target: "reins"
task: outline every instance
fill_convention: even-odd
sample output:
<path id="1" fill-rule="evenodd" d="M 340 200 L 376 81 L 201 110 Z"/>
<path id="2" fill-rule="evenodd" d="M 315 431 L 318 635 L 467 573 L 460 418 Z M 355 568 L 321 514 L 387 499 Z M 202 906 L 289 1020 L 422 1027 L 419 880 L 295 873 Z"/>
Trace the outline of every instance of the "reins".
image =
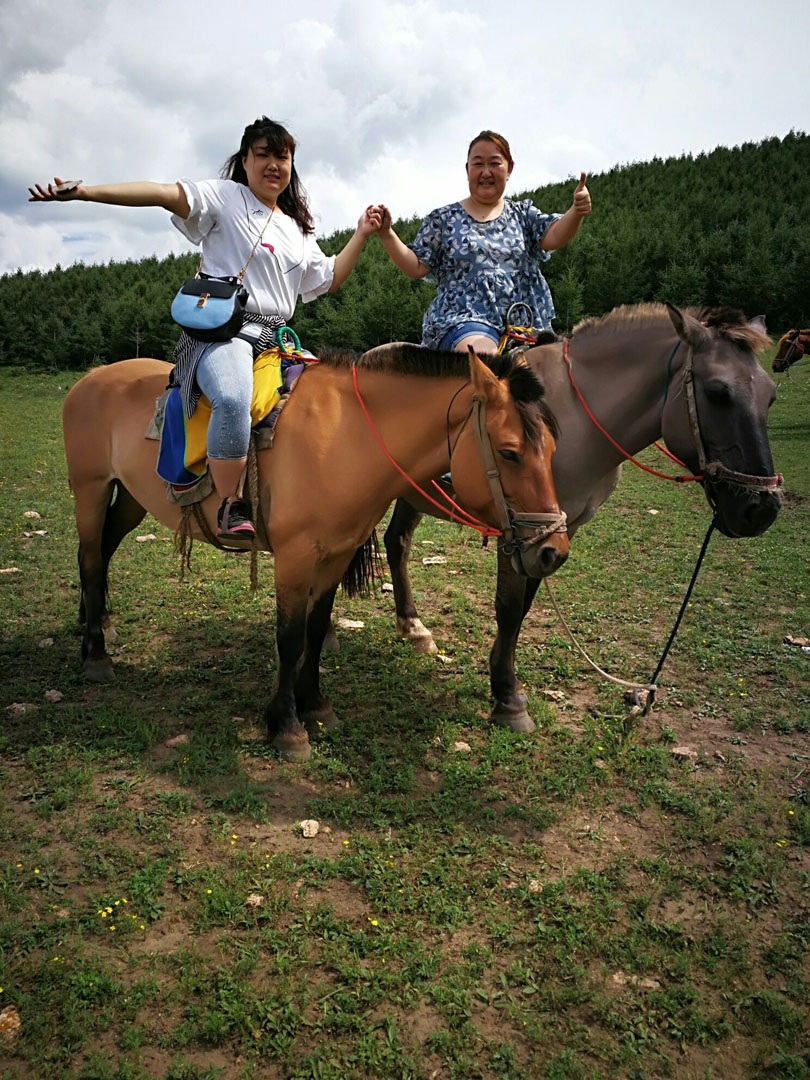
<path id="1" fill-rule="evenodd" d="M 627 451 L 610 435 L 596 418 L 584 398 L 574 378 L 567 337 L 563 343 L 563 356 L 571 384 L 586 414 L 605 438 L 628 460 L 644 471 L 661 479 L 682 483 L 691 481 L 728 482 L 749 491 L 762 492 L 778 490 L 783 484 L 781 473 L 768 477 L 760 477 L 734 472 L 718 462 L 708 462 L 701 433 L 694 388 L 693 353 L 689 348 L 684 370 L 684 384 L 690 428 L 697 450 L 701 475 L 673 476 L 662 473 L 643 464 Z M 693 573 L 674 624 L 652 678 L 648 684 L 634 683 L 611 675 L 596 664 L 579 644 L 568 626 L 552 592 L 548 578 L 545 579 L 547 594 L 571 642 L 590 666 L 609 681 L 632 689 L 634 703 L 628 718 L 648 714 L 653 705 L 659 677 L 679 629 L 706 553 L 711 536 L 716 526 L 714 514 L 699 553 Z M 669 388 L 671 365 L 680 345 L 680 341 L 675 344 L 667 360 L 665 398 Z M 688 467 L 657 441 L 655 446 L 682 467 Z M 642 706 L 638 696 L 640 690 L 646 691 L 648 697 Z"/>
<path id="2" fill-rule="evenodd" d="M 449 498 L 435 481 L 432 482 L 451 507 L 450 511 L 434 499 L 418 484 L 414 481 L 392 456 L 375 426 L 361 395 L 357 378 L 356 364 L 352 364 L 352 378 L 355 395 L 371 431 L 386 457 L 396 470 L 411 486 L 415 490 L 433 506 L 458 523 L 472 528 L 484 537 L 503 535 L 502 531 L 492 527 L 470 515 Z M 477 403 L 480 411 L 480 399 L 473 397 L 473 409 Z M 469 413 L 463 424 L 469 420 Z"/>
<path id="3" fill-rule="evenodd" d="M 703 475 L 680 475 L 676 476 L 665 474 L 645 465 L 627 451 L 611 436 L 597 419 L 585 400 L 574 378 L 573 368 L 569 352 L 569 339 L 565 338 L 563 342 L 563 356 L 571 385 L 587 415 L 600 432 L 623 457 L 641 469 L 661 479 L 679 483 L 703 480 Z M 676 457 L 663 447 L 658 447 L 677 463 L 683 465 Z M 678 342 L 670 356 L 667 366 L 668 373 L 670 364 L 680 343 Z"/>
<path id="4" fill-rule="evenodd" d="M 576 639 L 569 627 L 551 589 L 548 577 L 544 579 L 548 596 L 571 642 L 592 669 L 614 684 L 624 686 L 633 691 L 632 700 L 634 705 L 627 719 L 640 715 L 646 716 L 653 707 L 658 680 L 669 652 L 673 644 L 689 602 L 713 532 L 715 528 L 715 520 L 712 518 L 676 619 L 650 682 L 646 684 L 625 680 L 610 674 L 593 661 Z M 638 696 L 638 691 L 645 691 L 647 696 L 643 706 Z"/>
<path id="5" fill-rule="evenodd" d="M 563 356 L 571 384 L 586 413 L 600 432 L 626 459 L 641 469 L 661 479 L 682 483 L 694 481 L 712 483 L 727 482 L 753 492 L 778 491 L 783 485 L 783 475 L 759 476 L 737 472 L 728 468 L 720 462 L 708 460 L 701 432 L 694 387 L 693 350 L 688 348 L 683 379 L 690 428 L 697 451 L 700 473 L 696 475 L 674 476 L 662 473 L 645 465 L 624 449 L 600 424 L 587 404 L 573 376 L 573 368 L 569 351 L 569 338 L 563 341 Z M 667 383 L 671 363 L 680 345 L 678 341 L 671 353 L 667 363 Z M 657 442 L 655 445 L 677 463 L 684 464 Z"/>
<path id="6" fill-rule="evenodd" d="M 471 528 L 478 532 L 484 540 L 491 536 L 503 537 L 502 551 L 522 566 L 522 556 L 527 549 L 541 543 L 556 531 L 566 531 L 566 515 L 562 512 L 553 513 L 545 512 L 516 514 L 506 502 L 492 445 L 486 428 L 484 406 L 477 394 L 473 395 L 471 408 L 463 420 L 454 444 L 450 442 L 450 409 L 461 388 L 454 394 L 447 412 L 447 443 L 450 460 L 463 430 L 472 415 L 481 462 L 501 527 L 496 529 L 480 521 L 457 504 L 434 479 L 430 482 L 447 505 L 443 506 L 414 481 L 393 457 L 376 429 L 360 393 L 356 365 L 352 364 L 352 377 L 355 394 L 372 433 L 389 461 L 397 471 L 419 494 L 451 520 Z M 531 536 L 518 536 L 518 529 L 531 530 Z"/>

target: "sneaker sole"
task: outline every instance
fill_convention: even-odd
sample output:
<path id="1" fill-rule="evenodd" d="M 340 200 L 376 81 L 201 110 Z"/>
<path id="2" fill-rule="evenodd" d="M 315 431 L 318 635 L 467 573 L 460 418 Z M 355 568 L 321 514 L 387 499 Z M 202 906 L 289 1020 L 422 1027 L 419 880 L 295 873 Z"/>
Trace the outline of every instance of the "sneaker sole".
<path id="1" fill-rule="evenodd" d="M 247 547 L 251 547 L 256 535 L 254 530 L 242 530 L 240 531 L 217 533 L 217 540 L 226 544 L 236 544 Z"/>

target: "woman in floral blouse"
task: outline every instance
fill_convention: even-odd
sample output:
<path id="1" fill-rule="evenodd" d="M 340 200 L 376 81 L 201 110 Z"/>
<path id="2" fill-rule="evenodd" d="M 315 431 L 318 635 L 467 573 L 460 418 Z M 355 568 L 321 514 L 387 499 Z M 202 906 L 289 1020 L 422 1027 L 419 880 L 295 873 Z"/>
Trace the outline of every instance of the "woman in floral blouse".
<path id="1" fill-rule="evenodd" d="M 576 235 L 584 216 L 591 212 L 591 199 L 582 174 L 569 209 L 564 215 L 541 213 L 530 200 L 515 202 L 502 197 L 514 164 L 507 140 L 495 132 L 484 130 L 469 145 L 466 167 L 470 196 L 427 214 L 413 244 L 406 246 L 393 231 L 391 215 L 386 207 L 379 207 L 382 217 L 379 238 L 395 265 L 411 278 L 429 277 L 438 283 L 437 294 L 424 315 L 422 340 L 425 345 L 446 350 L 465 350 L 469 344 L 481 352 L 494 352 L 506 327 L 507 313 L 514 303 L 527 304 L 532 313 L 534 330 L 549 329 L 555 312 L 548 286 L 540 270 L 540 261 L 550 258 L 549 253 L 567 244 Z"/>

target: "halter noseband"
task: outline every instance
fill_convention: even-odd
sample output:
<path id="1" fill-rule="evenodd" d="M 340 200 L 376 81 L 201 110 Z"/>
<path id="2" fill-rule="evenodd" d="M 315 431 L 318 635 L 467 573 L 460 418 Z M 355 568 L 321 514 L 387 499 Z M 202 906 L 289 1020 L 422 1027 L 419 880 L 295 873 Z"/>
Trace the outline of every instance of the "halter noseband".
<path id="1" fill-rule="evenodd" d="M 693 349 L 688 346 L 683 378 L 690 428 L 697 451 L 700 471 L 703 477 L 704 484 L 727 483 L 750 492 L 779 492 L 783 486 L 783 478 L 781 474 L 769 476 L 759 476 L 737 472 L 728 468 L 719 461 L 708 461 L 700 427 L 694 386 Z"/>
<path id="2" fill-rule="evenodd" d="M 472 412 L 476 439 L 483 468 L 491 492 L 503 538 L 499 546 L 500 550 L 511 558 L 514 569 L 529 576 L 523 560 L 526 552 L 555 533 L 567 533 L 567 515 L 563 510 L 558 513 L 543 512 L 537 513 L 517 512 L 507 504 L 500 478 L 500 474 L 490 438 L 486 428 L 484 403 L 474 394 Z"/>
<path id="3" fill-rule="evenodd" d="M 447 435 L 449 460 L 463 430 L 472 415 L 479 454 L 496 509 L 501 530 L 494 529 L 479 521 L 452 500 L 435 480 L 431 484 L 450 507 L 442 506 L 417 484 L 392 457 L 376 429 L 363 400 L 357 379 L 357 366 L 352 364 L 352 377 L 355 394 L 372 433 L 390 462 L 404 479 L 429 502 L 452 520 L 475 529 L 485 539 L 490 535 L 503 536 L 502 551 L 511 556 L 515 570 L 529 575 L 523 563 L 523 553 L 529 548 L 543 541 L 554 532 L 567 532 L 565 513 L 525 513 L 518 517 L 514 510 L 507 505 L 494 452 L 486 427 L 483 402 L 477 395 L 473 395 L 473 404 L 462 422 L 454 443 L 450 444 L 450 409 L 463 386 L 452 396 L 447 412 Z M 517 537 L 516 532 L 521 529 L 530 530 L 533 535 Z"/>
<path id="4" fill-rule="evenodd" d="M 622 456 L 643 470 L 663 479 L 680 483 L 695 481 L 712 484 L 724 482 L 752 492 L 780 491 L 783 485 L 782 475 L 762 476 L 740 473 L 729 469 L 718 461 L 708 461 L 701 433 L 694 388 L 693 351 L 690 346 L 687 350 L 687 358 L 684 368 L 684 383 L 690 429 L 697 450 L 700 470 L 697 475 L 685 476 L 673 476 L 661 473 L 642 463 L 622 447 L 597 420 L 584 398 L 574 378 L 572 361 L 569 352 L 569 338 L 564 338 L 563 343 L 563 357 L 572 387 L 589 418 L 603 435 L 619 452 Z M 671 364 L 681 344 L 678 340 L 668 357 L 666 369 L 665 401 L 669 391 Z M 676 458 L 672 458 L 679 464 L 684 465 Z"/>
<path id="5" fill-rule="evenodd" d="M 797 329 L 794 333 L 792 337 L 788 336 L 787 347 L 784 356 L 775 358 L 774 363 L 779 362 L 780 366 L 779 371 L 785 371 L 800 360 L 804 355 L 804 350 L 800 348 L 801 338 L 804 331 Z"/>

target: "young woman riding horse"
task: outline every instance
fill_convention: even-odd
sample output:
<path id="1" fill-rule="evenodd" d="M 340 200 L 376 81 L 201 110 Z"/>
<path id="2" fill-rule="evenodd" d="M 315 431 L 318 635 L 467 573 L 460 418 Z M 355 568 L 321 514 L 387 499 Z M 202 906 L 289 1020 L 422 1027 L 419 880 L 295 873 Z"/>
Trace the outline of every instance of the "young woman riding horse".
<path id="1" fill-rule="evenodd" d="M 65 185 L 56 177 L 53 184 L 29 188 L 32 202 L 84 201 L 126 206 L 159 206 L 170 212 L 176 229 L 202 249 L 201 276 L 217 279 L 233 278 L 244 268 L 243 284 L 249 294 L 244 325 L 235 338 L 219 342 L 202 342 L 182 333 L 175 351 L 174 383 L 182 388 L 186 416 L 191 417 L 202 391 L 212 404 L 207 444 L 210 472 L 220 500 L 216 526 L 218 538 L 231 546 L 250 546 L 255 531 L 247 504 L 237 496 L 247 457 L 254 360 L 272 341 L 276 330 L 291 320 L 299 294 L 307 302 L 326 292 L 333 292 L 349 276 L 367 239 L 380 223 L 379 213 L 370 207 L 361 216 L 356 230 L 339 255 L 326 257 L 315 242 L 312 216 L 294 164 L 296 142 L 283 126 L 263 116 L 245 129 L 238 151 L 227 160 L 220 179 L 163 184 L 143 181 L 108 185 Z"/>
<path id="2" fill-rule="evenodd" d="M 489 129 L 479 133 L 469 144 L 466 167 L 469 194 L 464 198 L 427 214 L 413 243 L 406 246 L 393 231 L 390 212 L 383 205 L 379 238 L 395 265 L 410 278 L 429 277 L 438 283 L 437 295 L 424 314 L 422 344 L 443 349 L 465 351 L 469 344 L 478 351 L 495 352 L 507 327 L 509 309 L 516 305 L 528 312 L 536 330 L 550 330 L 554 312 L 551 294 L 539 266 L 552 252 L 568 243 L 577 233 L 585 216 L 591 212 L 591 200 L 583 173 L 575 189 L 571 205 L 564 215 L 543 213 L 528 200 L 517 201 L 503 198 L 514 164 L 507 139 Z"/>
<path id="3" fill-rule="evenodd" d="M 337 586 L 391 502 L 412 489 L 393 461 L 421 487 L 449 469 L 460 504 L 486 524 L 510 533 L 510 548 L 521 553 L 523 572 L 543 576 L 553 572 L 566 558 L 569 544 L 550 477 L 556 429 L 537 378 L 525 365 L 495 357 L 485 365 L 475 356 L 451 355 L 408 345 L 384 347 L 367 359 L 330 357 L 307 367 L 278 420 L 272 449 L 257 453 L 260 511 L 268 543 L 275 556 L 278 664 L 275 690 L 264 714 L 273 746 L 288 760 L 305 760 L 311 752 L 306 728 L 335 726 L 336 717 L 320 691 L 318 661 Z M 155 472 L 157 444 L 143 437 L 166 378 L 165 363 L 136 358 L 89 372 L 67 395 L 63 415 L 65 446 L 78 530 L 83 615 L 86 621 L 82 647 L 85 674 L 101 682 L 112 677 L 112 664 L 105 650 L 107 568 L 122 538 L 138 525 L 147 511 L 172 529 L 178 526 L 181 511 L 166 499 L 165 486 Z M 210 531 L 218 511 L 214 495 L 201 504 Z M 206 538 L 195 523 L 195 537 Z"/>

